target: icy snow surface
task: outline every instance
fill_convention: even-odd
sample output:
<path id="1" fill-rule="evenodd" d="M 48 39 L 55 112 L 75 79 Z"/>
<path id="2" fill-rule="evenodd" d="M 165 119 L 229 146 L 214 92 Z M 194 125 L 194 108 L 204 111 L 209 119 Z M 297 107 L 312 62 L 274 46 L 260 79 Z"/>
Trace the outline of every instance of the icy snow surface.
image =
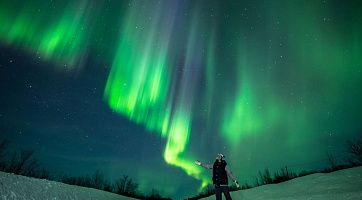
<path id="1" fill-rule="evenodd" d="M 77 186 L 69 185 L 62 183 L 58 182 L 26 177 L 23 176 L 6 173 L 0 171 L 0 199 L 3 200 L 68 200 L 72 199 L 73 200 L 77 199 L 82 200 L 131 200 L 134 198 L 130 198 L 99 190 Z"/>
<path id="2" fill-rule="evenodd" d="M 237 191 L 231 193 L 233 200 L 306 200 L 362 200 L 362 167 L 357 167 L 324 174 L 318 173 L 294 179 L 283 183 L 266 185 L 246 190 Z M 205 200 L 215 200 L 215 195 L 210 197 L 203 199 Z"/>
<path id="3" fill-rule="evenodd" d="M 327 174 L 316 174 L 294 179 L 284 183 L 267 185 L 262 186 L 255 188 L 233 192 L 231 194 L 234 200 L 323 200 L 362 200 L 362 167 L 352 168 L 338 171 Z M 121 196 L 111 193 L 89 188 L 74 186 L 52 181 L 32 178 L 0 172 L 0 200 L 66 200 L 70 199 L 89 200 L 130 200 L 131 198 Z M 212 196 L 203 200 L 212 200 L 216 198 Z"/>

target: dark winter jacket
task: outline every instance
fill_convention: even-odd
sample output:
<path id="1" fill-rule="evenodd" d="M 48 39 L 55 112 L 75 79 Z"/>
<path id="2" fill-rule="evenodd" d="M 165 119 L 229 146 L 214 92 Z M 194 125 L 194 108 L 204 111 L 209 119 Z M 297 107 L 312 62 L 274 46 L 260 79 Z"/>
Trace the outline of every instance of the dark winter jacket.
<path id="1" fill-rule="evenodd" d="M 215 184 L 224 185 L 228 185 L 228 175 L 233 180 L 235 181 L 236 179 L 231 172 L 228 167 L 226 161 L 222 160 L 221 164 L 220 162 L 220 166 L 216 163 L 218 163 L 217 159 L 214 164 L 208 164 L 200 163 L 201 166 L 207 169 L 213 170 L 213 183 Z"/>
<path id="2" fill-rule="evenodd" d="M 227 173 L 225 169 L 227 164 L 226 161 L 222 160 L 220 162 L 216 160 L 213 165 L 213 183 L 217 185 L 227 185 L 228 183 L 228 177 Z"/>

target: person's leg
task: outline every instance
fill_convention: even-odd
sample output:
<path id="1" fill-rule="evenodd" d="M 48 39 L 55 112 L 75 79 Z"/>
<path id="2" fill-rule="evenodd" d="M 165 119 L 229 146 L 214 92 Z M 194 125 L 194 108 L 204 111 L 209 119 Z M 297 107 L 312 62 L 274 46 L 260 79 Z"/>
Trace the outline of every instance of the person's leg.
<path id="1" fill-rule="evenodd" d="M 222 186 L 222 192 L 223 192 L 226 199 L 227 200 L 232 200 L 231 196 L 230 195 L 228 186 Z"/>
<path id="2" fill-rule="evenodd" d="M 215 190 L 216 200 L 222 200 L 222 191 L 220 186 L 215 185 Z"/>

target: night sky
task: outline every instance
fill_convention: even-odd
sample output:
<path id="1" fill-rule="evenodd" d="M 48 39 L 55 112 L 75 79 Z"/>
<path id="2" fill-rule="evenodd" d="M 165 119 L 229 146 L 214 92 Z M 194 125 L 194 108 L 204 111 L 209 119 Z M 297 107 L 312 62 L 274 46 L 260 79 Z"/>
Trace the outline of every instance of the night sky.
<path id="1" fill-rule="evenodd" d="M 231 170 L 241 183 L 253 184 L 259 170 L 269 168 L 272 172 L 287 165 L 295 171 L 325 168 L 328 164 L 326 156 L 330 152 L 341 162 L 345 156 L 345 141 L 361 137 L 362 91 L 362 1 L 314 0 L 273 0 L 268 1 L 242 0 L 235 1 L 189 0 L 140 0 L 126 1 L 44 0 L 20 1 L 0 1 L 0 137 L 10 140 L 15 148 L 34 149 L 36 158 L 53 173 L 79 175 L 90 174 L 100 168 L 111 181 L 127 174 L 140 184 L 140 190 L 147 193 L 153 188 L 158 189 L 162 195 L 176 198 L 196 195 L 200 188 L 211 182 L 210 173 L 194 164 L 194 159 L 212 163 L 217 153 L 224 154 Z"/>

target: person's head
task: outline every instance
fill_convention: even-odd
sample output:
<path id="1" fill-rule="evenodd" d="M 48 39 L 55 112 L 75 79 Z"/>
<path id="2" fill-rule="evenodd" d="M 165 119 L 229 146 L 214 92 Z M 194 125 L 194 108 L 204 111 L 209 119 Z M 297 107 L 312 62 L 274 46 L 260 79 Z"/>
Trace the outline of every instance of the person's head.
<path id="1" fill-rule="evenodd" d="M 218 153 L 216 157 L 216 160 L 220 161 L 219 162 L 225 158 L 225 156 L 223 154 L 219 153 Z"/>

